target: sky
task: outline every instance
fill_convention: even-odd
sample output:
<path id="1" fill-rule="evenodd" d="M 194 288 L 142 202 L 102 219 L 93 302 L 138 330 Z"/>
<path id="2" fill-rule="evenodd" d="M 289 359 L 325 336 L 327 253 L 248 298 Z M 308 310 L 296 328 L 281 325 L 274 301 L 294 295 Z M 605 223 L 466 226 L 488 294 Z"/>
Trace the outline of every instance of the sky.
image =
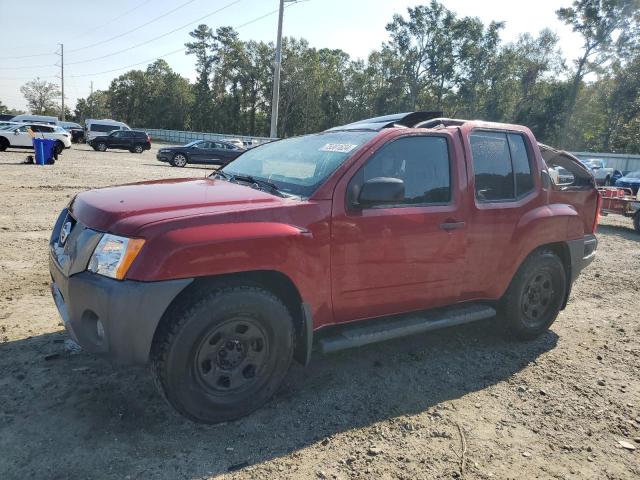
<path id="1" fill-rule="evenodd" d="M 0 15 L 3 39 L 0 43 L 0 101 L 11 108 L 27 109 L 19 87 L 36 76 L 59 84 L 59 43 L 65 44 L 65 102 L 73 109 L 77 98 L 88 97 L 92 81 L 94 90 L 106 89 L 112 79 L 133 68 L 143 69 L 156 58 L 163 57 L 174 70 L 190 79 L 195 79 L 194 58 L 180 51 L 189 38 L 187 34 L 202 22 L 214 28 L 228 25 L 236 27 L 243 40 L 276 41 L 278 0 L 111 0 L 107 2 L 90 0 L 29 0 L 0 0 Z M 289 4 L 285 10 L 283 35 L 306 38 L 312 47 L 342 48 L 353 57 L 364 58 L 388 39 L 385 27 L 395 13 L 406 15 L 407 7 L 429 3 L 425 0 L 307 0 Z M 570 59 L 577 57 L 581 46 L 580 37 L 556 19 L 555 10 L 571 4 L 571 0 L 440 0 L 444 5 L 461 16 L 477 16 L 486 24 L 493 20 L 504 21 L 503 42 L 515 41 L 521 33 L 529 32 L 535 35 L 544 28 L 549 28 L 558 34 L 564 57 Z"/>

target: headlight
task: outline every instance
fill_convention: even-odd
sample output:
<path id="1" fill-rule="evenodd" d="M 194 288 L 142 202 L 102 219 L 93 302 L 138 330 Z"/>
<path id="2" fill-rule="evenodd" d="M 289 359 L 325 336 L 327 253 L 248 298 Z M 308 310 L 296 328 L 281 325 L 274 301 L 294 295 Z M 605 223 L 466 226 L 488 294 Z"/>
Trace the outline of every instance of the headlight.
<path id="1" fill-rule="evenodd" d="M 160 148 L 159 153 L 167 153 L 170 151 L 166 149 L 161 149 Z"/>
<path id="2" fill-rule="evenodd" d="M 143 239 L 132 239 L 105 233 L 96 247 L 89 262 L 88 270 L 95 273 L 120 280 L 124 278 L 129 268 L 145 243 Z"/>

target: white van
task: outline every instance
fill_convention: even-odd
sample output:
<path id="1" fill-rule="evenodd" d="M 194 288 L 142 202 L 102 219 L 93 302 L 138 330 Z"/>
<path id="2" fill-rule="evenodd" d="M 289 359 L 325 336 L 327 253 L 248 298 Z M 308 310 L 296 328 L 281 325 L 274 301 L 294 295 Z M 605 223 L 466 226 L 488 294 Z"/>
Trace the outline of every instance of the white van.
<path id="1" fill-rule="evenodd" d="M 98 136 L 104 135 L 108 135 L 109 132 L 116 130 L 131 130 L 131 128 L 125 123 L 109 119 L 103 119 L 99 120 L 93 119 L 87 119 L 85 122 L 85 140 L 88 142 Z"/>
<path id="2" fill-rule="evenodd" d="M 16 116 L 11 119 L 12 122 L 34 122 L 46 124 L 57 125 L 59 124 L 59 120 L 57 117 L 40 115 L 21 114 Z"/>

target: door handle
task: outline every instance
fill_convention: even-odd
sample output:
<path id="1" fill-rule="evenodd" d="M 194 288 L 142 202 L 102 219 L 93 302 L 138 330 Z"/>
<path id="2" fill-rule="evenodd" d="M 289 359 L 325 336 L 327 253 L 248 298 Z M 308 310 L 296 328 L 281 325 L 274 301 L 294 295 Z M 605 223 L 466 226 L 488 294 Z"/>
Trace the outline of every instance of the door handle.
<path id="1" fill-rule="evenodd" d="M 444 221 L 446 222 L 440 224 L 440 228 L 446 231 L 449 231 L 457 229 L 464 228 L 466 222 L 462 221 L 455 221 L 451 220 L 453 221 Z"/>

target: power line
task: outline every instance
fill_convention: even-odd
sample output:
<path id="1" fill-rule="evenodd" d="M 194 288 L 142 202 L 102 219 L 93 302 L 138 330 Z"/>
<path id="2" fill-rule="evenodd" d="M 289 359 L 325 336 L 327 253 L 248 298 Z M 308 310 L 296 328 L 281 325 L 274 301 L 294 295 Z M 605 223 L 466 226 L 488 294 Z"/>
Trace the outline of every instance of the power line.
<path id="1" fill-rule="evenodd" d="M 86 34 L 93 33 L 97 30 L 103 29 L 105 26 L 110 24 L 120 19 L 125 17 L 131 13 L 139 9 L 143 6 L 151 2 L 151 0 L 144 0 L 143 2 L 119 15 L 111 19 L 104 22 L 99 25 L 80 34 L 70 38 L 69 40 L 74 40 L 81 37 L 85 36 Z"/>
<path id="2" fill-rule="evenodd" d="M 135 7 L 128 10 L 114 18 L 103 23 L 99 26 L 84 32 L 71 38 L 70 40 L 74 40 L 94 31 L 101 28 L 122 18 L 134 11 L 151 2 L 151 0 L 146 0 Z M 17 56 L 8 56 L 0 57 L 3 60 L 11 60 L 49 56 L 57 55 L 57 52 L 51 52 L 47 53 L 33 54 Z M 92 46 L 88 46 L 73 50 L 69 52 L 78 51 Z M 152 22 L 148 22 L 144 26 Z M 173 12 L 168 12 L 169 14 Z"/>
<path id="3" fill-rule="evenodd" d="M 32 54 L 28 55 L 16 56 L 0 57 L 0 60 L 13 60 L 18 59 L 31 58 L 47 56 L 51 56 L 57 54 L 54 52 L 50 52 L 48 53 Z"/>
<path id="4" fill-rule="evenodd" d="M 192 25 L 206 18 L 216 14 L 242 1 L 243 0 L 235 0 L 230 3 L 211 12 L 195 20 L 155 37 L 143 42 L 109 54 L 85 60 L 72 62 L 68 62 L 68 65 L 73 65 L 93 62 L 117 55 L 124 52 L 146 45 L 159 39 L 174 33 L 182 29 Z"/>
<path id="5" fill-rule="evenodd" d="M 88 45 L 75 49 L 68 51 L 71 53 L 83 50 L 97 46 L 125 36 L 146 26 L 159 20 L 192 3 L 197 0 L 189 0 L 167 12 L 141 25 L 125 32 L 109 38 L 105 40 Z"/>
<path id="6" fill-rule="evenodd" d="M 177 53 L 186 51 L 187 47 L 184 47 L 179 49 L 166 53 L 156 57 L 133 64 L 105 71 L 97 72 L 87 74 L 71 75 L 75 78 L 80 77 L 95 76 L 122 70 L 149 63 L 154 61 Z M 262 15 L 240 25 L 233 27 L 236 30 L 247 26 L 274 14 L 280 10 L 276 9 L 272 11 Z M 296 4 L 294 3 L 286 7 Z M 295 2 L 298 3 L 303 3 L 301 2 Z"/>
<path id="7" fill-rule="evenodd" d="M 0 69 L 12 70 L 19 69 L 40 68 L 45 68 L 47 67 L 58 66 L 54 64 L 47 64 L 45 65 L 36 65 L 18 66 L 14 66 L 10 67 L 0 66 Z M 58 53 L 54 53 L 55 56 Z"/>

